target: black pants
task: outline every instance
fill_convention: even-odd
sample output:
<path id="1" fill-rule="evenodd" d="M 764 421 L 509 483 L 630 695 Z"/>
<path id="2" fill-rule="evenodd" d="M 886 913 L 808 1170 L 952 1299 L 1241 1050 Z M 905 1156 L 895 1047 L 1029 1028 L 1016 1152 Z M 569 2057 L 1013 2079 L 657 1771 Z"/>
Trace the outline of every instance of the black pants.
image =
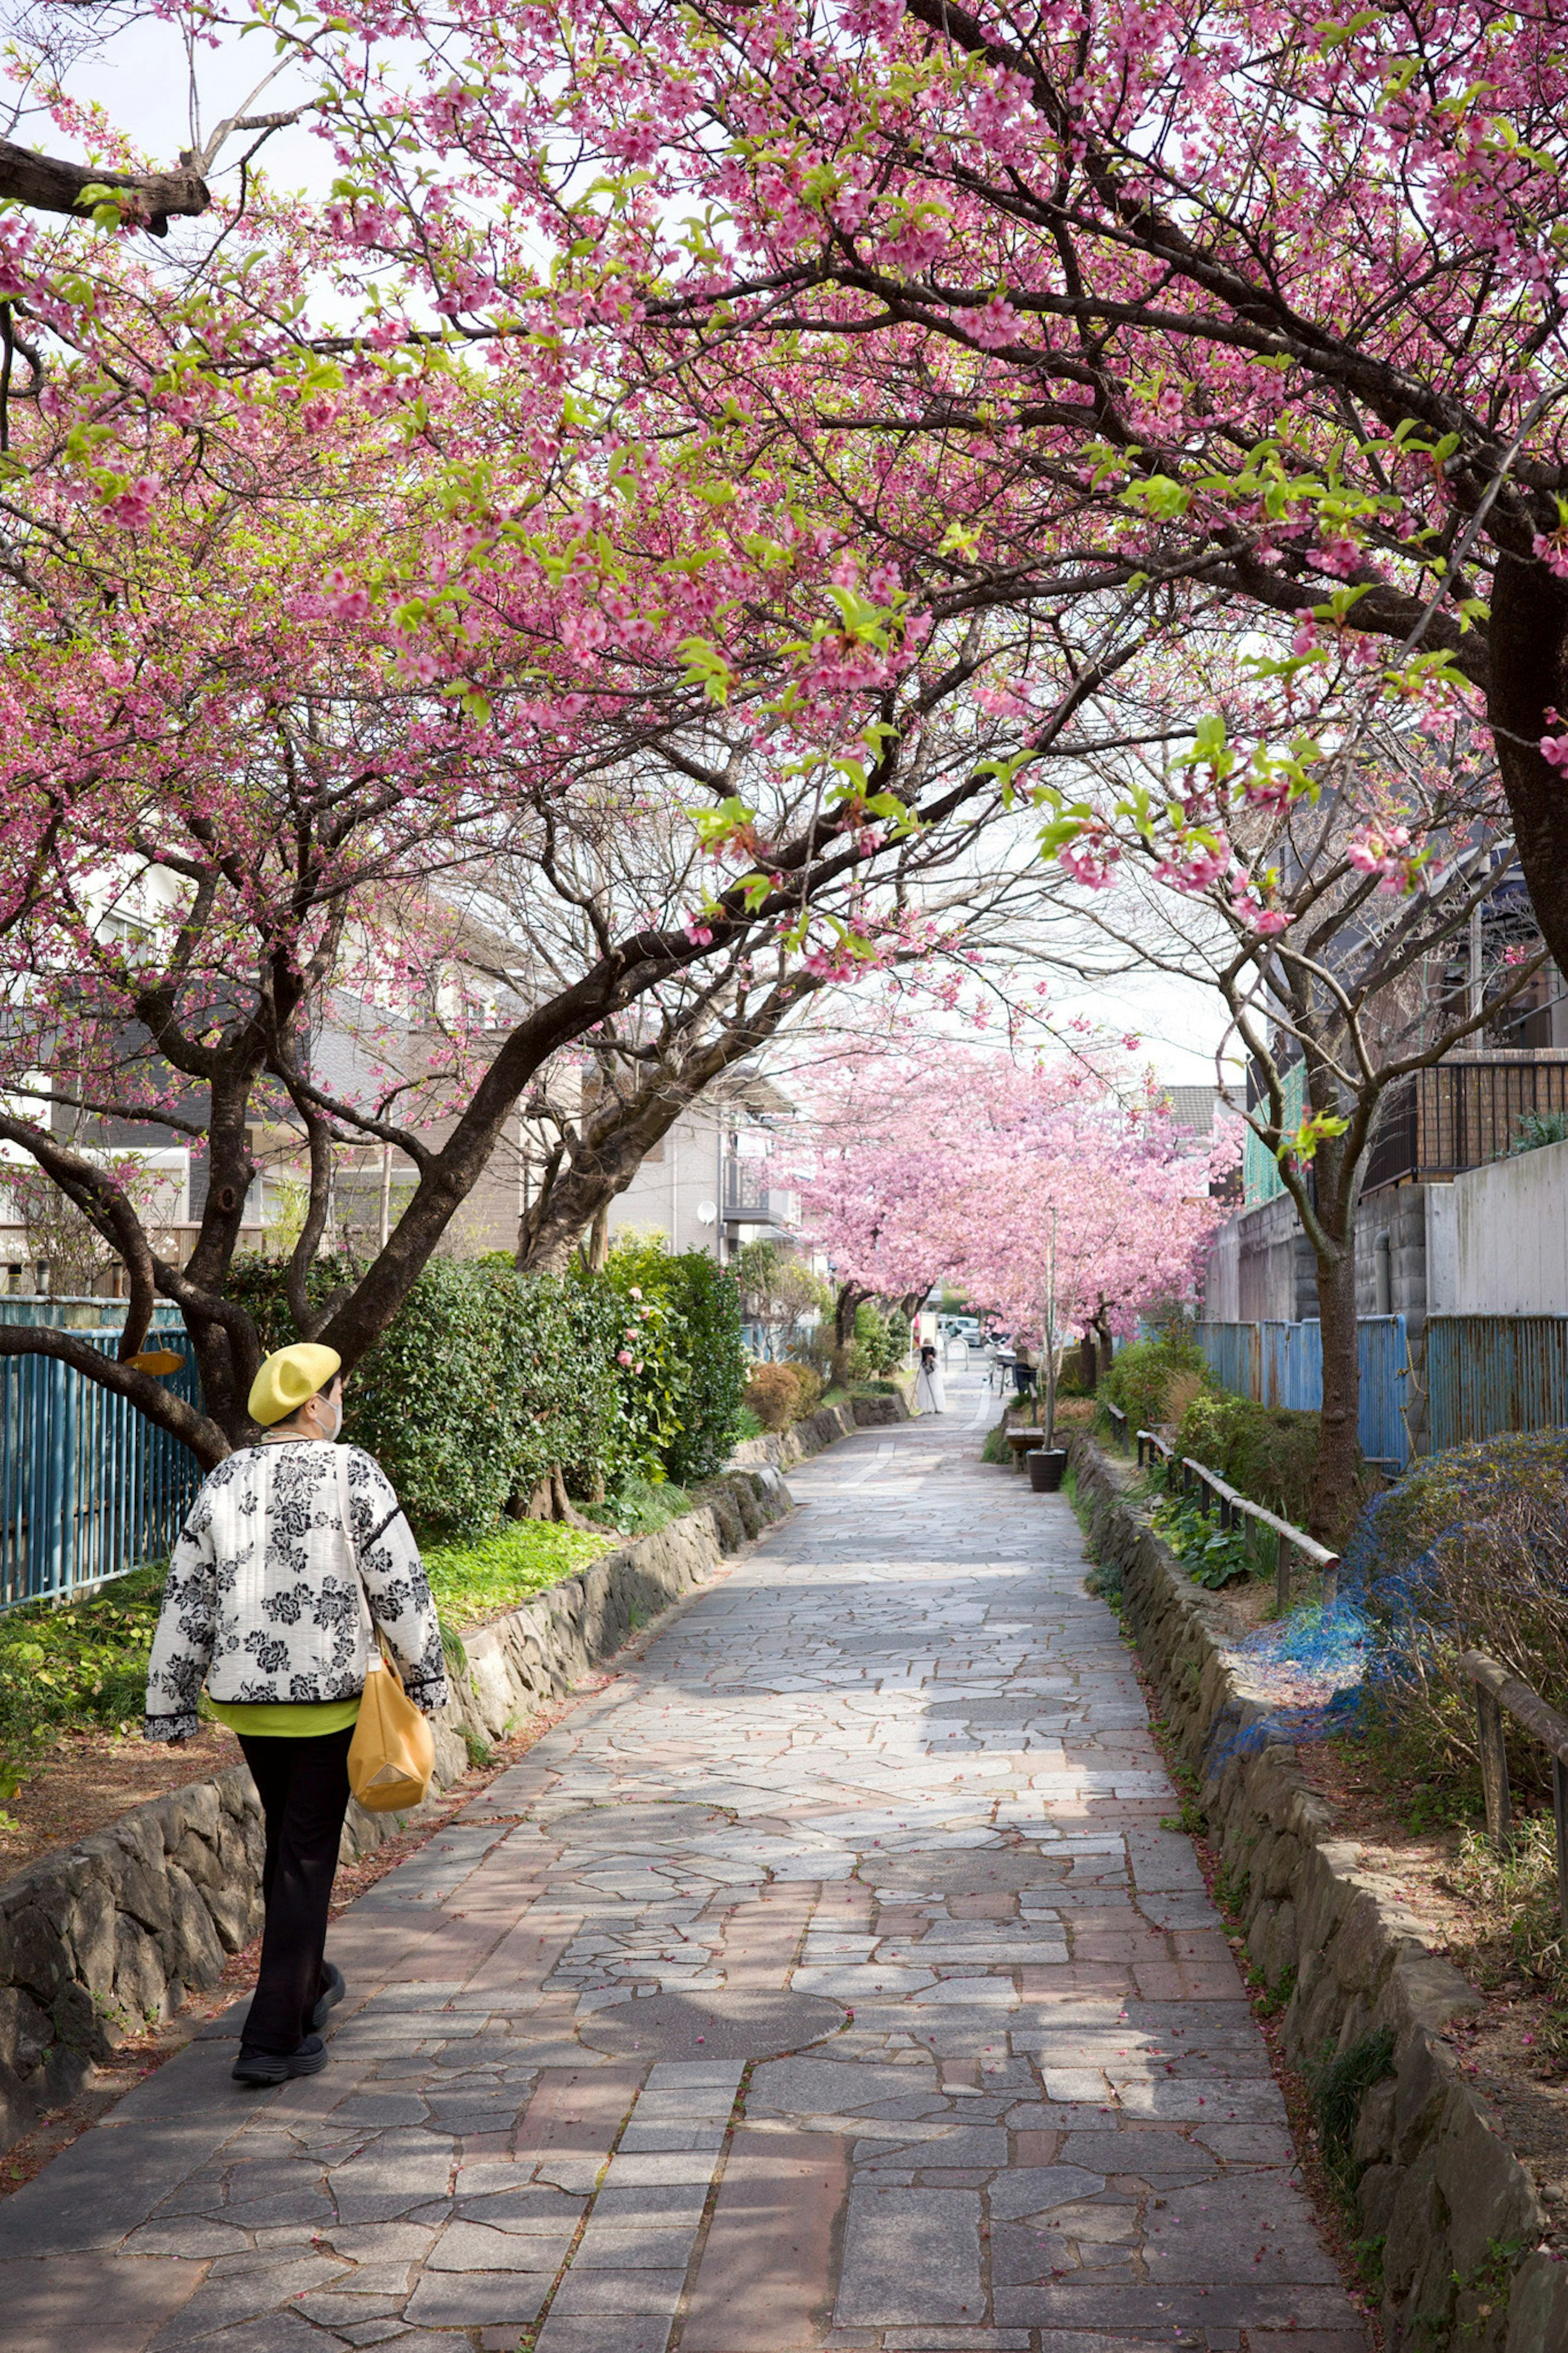
<path id="1" fill-rule="evenodd" d="M 347 1758 L 353 1725 L 315 1736 L 240 1736 L 240 1745 L 261 1799 L 267 1830 L 263 1885 L 265 1921 L 258 1981 L 241 2040 L 246 2052 L 292 2053 L 311 2029 L 311 2013 L 325 1987 L 324 1953 L 330 1901 L 349 1795 Z"/>
<path id="2" fill-rule="evenodd" d="M 1021 1398 L 1028 1394 L 1034 1387 L 1035 1376 L 1034 1367 L 1016 1362 L 1013 1367 L 1013 1375 L 1016 1395 Z"/>

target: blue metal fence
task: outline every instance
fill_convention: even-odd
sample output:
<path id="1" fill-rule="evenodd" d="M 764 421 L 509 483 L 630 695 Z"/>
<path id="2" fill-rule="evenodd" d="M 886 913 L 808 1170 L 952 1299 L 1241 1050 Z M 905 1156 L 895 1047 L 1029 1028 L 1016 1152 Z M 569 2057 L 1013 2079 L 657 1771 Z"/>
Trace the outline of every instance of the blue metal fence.
<path id="1" fill-rule="evenodd" d="M 1568 1427 L 1568 1315 L 1433 1315 L 1426 1326 L 1426 1372 L 1429 1443 L 1433 1451 L 1503 1431 Z"/>
<path id="2" fill-rule="evenodd" d="M 1315 1319 L 1300 1322 L 1199 1323 L 1195 1330 L 1211 1369 L 1221 1387 L 1264 1403 L 1300 1410 L 1318 1410 L 1322 1399 L 1321 1326 Z M 1405 1408 L 1409 1374 L 1405 1317 L 1400 1314 L 1359 1320 L 1360 1395 L 1358 1433 L 1363 1452 L 1370 1459 L 1405 1466 L 1412 1451 Z"/>
<path id="3" fill-rule="evenodd" d="M 1434 1315 L 1426 1320 L 1421 1362 L 1410 1365 L 1405 1316 L 1361 1318 L 1358 1328 L 1360 1367 L 1359 1439 L 1366 1457 L 1405 1466 L 1414 1453 L 1410 1425 L 1415 1422 L 1420 1450 L 1432 1452 L 1502 1432 L 1568 1428 L 1568 1315 Z M 1221 1387 L 1273 1404 L 1312 1410 L 1321 1403 L 1321 1341 L 1319 1323 L 1200 1323 L 1195 1329 L 1211 1369 Z"/>
<path id="4" fill-rule="evenodd" d="M 63 1364 L 45 1357 L 0 1357 L 0 1609 L 35 1599 L 61 1599 L 131 1570 L 168 1551 L 202 1475 L 194 1455 L 121 1399 Z M 44 1301 L 0 1296 L 0 1321 L 63 1326 L 107 1356 L 118 1346 L 124 1308 L 108 1301 Z M 174 1343 L 184 1333 L 177 1310 L 165 1305 L 154 1312 L 153 1330 Z M 200 1398 L 193 1359 L 184 1372 L 167 1377 L 166 1387 L 195 1402 Z"/>

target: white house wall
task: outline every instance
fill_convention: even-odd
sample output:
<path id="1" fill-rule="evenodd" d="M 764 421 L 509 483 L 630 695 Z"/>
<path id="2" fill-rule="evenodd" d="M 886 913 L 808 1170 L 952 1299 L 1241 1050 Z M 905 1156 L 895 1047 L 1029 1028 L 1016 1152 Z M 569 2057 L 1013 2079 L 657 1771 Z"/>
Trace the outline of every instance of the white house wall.
<path id="1" fill-rule="evenodd" d="M 1549 1145 L 1461 1175 L 1450 1187 L 1429 1188 L 1427 1254 L 1428 1310 L 1432 1313 L 1510 1314 L 1568 1314 L 1568 1144 Z"/>
<path id="2" fill-rule="evenodd" d="M 688 1117 L 678 1119 L 664 1139 L 662 1158 L 645 1160 L 625 1191 L 610 1206 L 607 1223 L 611 1239 L 626 1229 L 659 1229 L 674 1252 L 700 1250 L 716 1256 L 721 1228 L 717 1216 L 705 1222 L 697 1215 L 700 1206 L 721 1211 L 723 1200 L 723 1151 L 726 1128 L 710 1119 Z"/>

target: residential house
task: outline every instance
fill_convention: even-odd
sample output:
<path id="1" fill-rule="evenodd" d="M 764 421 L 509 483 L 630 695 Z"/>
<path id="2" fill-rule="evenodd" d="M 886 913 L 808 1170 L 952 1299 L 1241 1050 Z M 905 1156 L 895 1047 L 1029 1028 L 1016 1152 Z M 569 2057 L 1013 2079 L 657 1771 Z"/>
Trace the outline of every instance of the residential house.
<path id="1" fill-rule="evenodd" d="M 1527 994 L 1468 1045 L 1388 1089 L 1365 1165 L 1355 1233 L 1358 1311 L 1364 1315 L 1404 1314 L 1414 1342 L 1429 1313 L 1523 1313 L 1510 1267 L 1518 1263 L 1523 1235 L 1545 1218 L 1547 1259 L 1562 1262 L 1561 1281 L 1538 1264 L 1533 1283 L 1568 1292 L 1568 1216 L 1545 1205 L 1556 1196 L 1532 1145 L 1568 1134 L 1568 992 L 1553 965 L 1537 974 Z M 1313 1257 L 1273 1157 L 1249 1134 L 1244 1157 L 1242 1208 L 1215 1237 L 1204 1283 L 1205 1314 L 1214 1321 L 1306 1320 L 1318 1314 Z M 1434 978 L 1448 999 L 1457 988 L 1471 991 L 1478 1009 L 1485 938 L 1478 922 L 1465 954 Z M 1488 918 L 1515 939 L 1534 934 L 1521 882 L 1511 876 L 1498 891 Z M 1300 1113 L 1304 1099 L 1299 1061 L 1288 1075 L 1288 1110 Z M 1489 1225 L 1465 1207 L 1473 1198 L 1493 1204 Z"/>
<path id="2" fill-rule="evenodd" d="M 684 1111 L 611 1207 L 608 1221 L 610 1238 L 628 1229 L 661 1231 L 672 1251 L 703 1250 L 725 1263 L 747 1242 L 768 1239 L 793 1248 L 799 1244 L 799 1196 L 777 1177 L 778 1166 L 795 1106 L 780 1090 L 753 1068 L 742 1066 L 713 1083 Z"/>

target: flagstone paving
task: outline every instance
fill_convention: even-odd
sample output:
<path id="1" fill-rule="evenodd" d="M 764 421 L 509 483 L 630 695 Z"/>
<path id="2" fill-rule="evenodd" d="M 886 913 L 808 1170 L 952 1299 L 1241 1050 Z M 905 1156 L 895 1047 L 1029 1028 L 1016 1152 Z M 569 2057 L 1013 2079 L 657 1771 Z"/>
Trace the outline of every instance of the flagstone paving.
<path id="1" fill-rule="evenodd" d="M 1282 2102 L 1186 1838 L 1161 1827 L 1176 1804 L 1110 1612 L 1089 1595 L 1071 1510 L 977 1459 L 985 1400 L 960 1381 L 943 1419 L 858 1435 L 790 1479 L 803 1509 L 676 1613 L 631 1664 L 337 1923 L 331 1949 L 351 1980 L 325 2074 L 275 2093 L 244 2094 L 229 2082 L 240 2004 L 0 2208 L 0 2339 L 10 2353 L 298 2353 L 385 2345 L 402 2353 L 1364 2353 L 1365 2338 L 1298 2187 Z"/>

